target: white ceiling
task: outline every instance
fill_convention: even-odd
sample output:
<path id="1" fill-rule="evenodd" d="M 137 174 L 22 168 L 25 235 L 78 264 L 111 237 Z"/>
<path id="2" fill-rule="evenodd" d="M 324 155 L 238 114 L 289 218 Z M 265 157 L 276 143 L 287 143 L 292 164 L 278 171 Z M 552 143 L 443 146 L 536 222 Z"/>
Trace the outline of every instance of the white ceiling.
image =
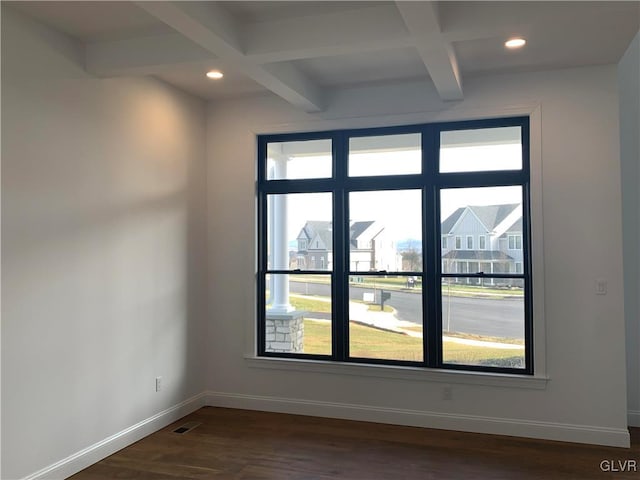
<path id="1" fill-rule="evenodd" d="M 463 77 L 498 72 L 512 72 L 617 63 L 638 29 L 640 22 L 640 1 L 610 2 L 419 2 L 355 1 L 151 2 L 43 2 L 2 2 L 76 39 L 86 47 L 86 69 L 97 76 L 153 75 L 199 97 L 212 99 L 270 92 L 307 111 L 323 110 L 327 89 L 348 85 L 428 79 L 444 101 L 464 98 Z M 510 36 L 524 36 L 529 43 L 520 51 L 507 51 L 502 44 Z M 226 76 L 220 81 L 209 80 L 203 74 L 214 68 L 222 70 Z"/>

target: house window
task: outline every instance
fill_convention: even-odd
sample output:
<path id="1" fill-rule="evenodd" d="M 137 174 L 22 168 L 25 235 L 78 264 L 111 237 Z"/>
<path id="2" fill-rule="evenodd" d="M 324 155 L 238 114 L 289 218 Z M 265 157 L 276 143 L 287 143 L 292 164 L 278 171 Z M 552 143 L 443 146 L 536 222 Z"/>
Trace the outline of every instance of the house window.
<path id="1" fill-rule="evenodd" d="M 306 250 L 307 248 L 307 240 L 302 239 L 300 240 L 299 241 L 299 250 Z"/>
<path id="2" fill-rule="evenodd" d="M 529 227 L 529 120 L 525 116 L 512 118 L 354 130 L 265 135 L 258 136 L 258 355 L 265 356 L 413 366 L 446 369 L 532 374 L 532 311 Z M 300 235 L 311 237 L 317 250 L 308 263 L 288 263 Z M 474 244 L 474 232 L 507 232 L 520 230 L 495 246 L 503 251 L 478 252 L 487 249 L 485 234 Z M 411 324 L 412 335 L 400 338 L 398 333 L 374 328 L 382 321 L 394 322 L 399 318 Z M 509 295 L 486 299 L 498 285 L 511 287 Z M 453 250 L 449 250 L 449 233 L 453 238 Z M 515 269 L 498 268 L 511 262 Z M 516 259 L 510 250 L 521 250 Z"/>

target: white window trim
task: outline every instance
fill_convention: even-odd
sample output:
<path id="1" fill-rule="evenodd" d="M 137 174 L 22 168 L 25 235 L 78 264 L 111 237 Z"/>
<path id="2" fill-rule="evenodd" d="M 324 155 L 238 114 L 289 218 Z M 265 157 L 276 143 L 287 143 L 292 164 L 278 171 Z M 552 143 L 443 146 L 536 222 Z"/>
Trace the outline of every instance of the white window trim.
<path id="1" fill-rule="evenodd" d="M 324 361 L 273 357 L 259 357 L 255 355 L 245 355 L 245 363 L 251 368 L 258 368 L 342 375 L 352 375 L 360 377 L 369 377 L 397 379 L 422 382 L 426 381 L 435 382 L 534 389 L 545 389 L 548 381 L 547 376 L 535 375 L 498 374 L 487 372 L 462 371 L 388 365 L 359 364 L 347 362 Z"/>
<path id="2" fill-rule="evenodd" d="M 459 250 L 463 249 L 462 236 L 456 235 L 455 237 L 454 248 L 455 250 Z"/>
<path id="3" fill-rule="evenodd" d="M 546 320 L 544 314 L 545 303 L 544 290 L 544 272 L 542 174 L 542 126 L 541 103 L 536 101 L 513 106 L 450 109 L 445 111 L 338 119 L 299 121 L 281 124 L 262 124 L 253 126 L 251 130 L 255 135 L 341 129 L 367 128 L 437 122 L 484 119 L 528 115 L 530 119 L 530 211 L 532 273 L 531 277 L 533 294 L 533 337 L 534 376 L 505 376 L 518 378 L 517 382 L 526 385 L 534 385 L 547 382 L 546 343 Z M 304 371 L 317 371 L 324 362 L 257 357 L 256 345 L 257 329 L 256 301 L 253 301 L 253 315 L 246 316 L 245 347 L 247 363 L 252 367 L 257 366 L 287 370 L 286 362 L 304 364 Z M 329 373 L 348 375 L 352 369 L 360 367 L 380 372 L 390 372 L 393 368 L 408 372 L 414 369 L 407 367 L 396 367 L 385 365 L 347 365 L 331 362 Z M 473 372 L 462 372 L 439 370 L 436 373 L 452 383 L 455 378 L 469 377 L 477 375 Z M 496 374 L 483 372 L 476 374 L 486 379 L 496 377 Z M 384 375 L 393 378 L 403 378 L 401 372 Z M 424 382 L 434 377 L 428 375 L 421 378 Z M 253 158 L 257 158 L 257 152 L 254 145 Z M 515 387 L 520 386 L 505 383 L 504 386 Z M 481 378 L 474 383 L 483 384 Z M 420 368 L 425 374 L 429 370 Z M 254 238 L 257 244 L 257 233 Z M 315 367 L 307 363 L 314 363 Z"/>
<path id="4" fill-rule="evenodd" d="M 478 240 L 478 249 L 481 250 L 486 250 L 486 236 L 484 235 L 479 235 Z M 484 239 L 484 247 L 482 244 L 481 239 Z"/>
<path id="5" fill-rule="evenodd" d="M 473 250 L 474 248 L 474 237 L 470 235 L 467 235 L 466 238 L 466 245 L 465 245 L 467 250 Z M 469 246 L 469 240 L 471 240 L 471 246 Z"/>

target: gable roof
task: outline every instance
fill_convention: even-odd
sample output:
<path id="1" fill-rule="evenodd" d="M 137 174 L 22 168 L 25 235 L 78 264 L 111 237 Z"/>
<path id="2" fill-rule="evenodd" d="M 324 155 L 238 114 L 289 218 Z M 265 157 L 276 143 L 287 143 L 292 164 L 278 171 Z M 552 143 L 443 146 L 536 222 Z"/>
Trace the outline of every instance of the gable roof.
<path id="1" fill-rule="evenodd" d="M 473 211 L 489 232 L 493 230 L 520 204 L 504 204 L 502 205 L 474 206 L 469 206 L 468 208 Z"/>
<path id="2" fill-rule="evenodd" d="M 522 217 L 520 217 L 517 221 L 512 224 L 506 231 L 505 233 L 518 232 L 522 232 L 523 230 Z"/>
<path id="3" fill-rule="evenodd" d="M 332 249 L 333 234 L 331 221 L 307 221 L 296 238 L 307 238 L 311 242 L 316 236 L 320 238 L 328 250 Z M 375 221 L 358 221 L 352 223 L 350 229 L 350 241 L 354 245 L 359 236 L 363 234 Z M 310 243 L 308 247 L 312 247 Z"/>
<path id="4" fill-rule="evenodd" d="M 441 225 L 441 234 L 450 233 L 453 227 L 461 216 L 465 209 L 466 208 L 459 208 L 454 211 L 451 215 L 444 220 Z"/>
<path id="5" fill-rule="evenodd" d="M 358 237 L 365 231 L 375 222 L 373 221 L 358 221 L 353 223 L 350 228 L 349 237 L 350 237 L 350 241 L 355 247 Z"/>
<path id="6" fill-rule="evenodd" d="M 319 238 L 323 244 L 321 248 L 328 250 L 332 250 L 332 246 L 333 236 L 331 230 L 326 229 L 322 230 L 316 231 L 316 236 L 312 238 L 310 244 L 308 245 L 308 249 L 311 250 L 315 248 L 320 248 L 320 246 L 316 247 L 313 246 L 313 238 Z"/>
<path id="7" fill-rule="evenodd" d="M 455 225 L 461 217 L 464 211 L 468 209 L 472 211 L 489 232 L 493 231 L 519 204 L 501 204 L 497 205 L 475 206 L 460 207 L 442 222 L 441 229 L 442 234 L 450 233 Z"/>
<path id="8" fill-rule="evenodd" d="M 331 231 L 331 221 L 307 221 L 299 233 L 298 238 L 303 236 L 310 240 L 315 237 L 318 232 L 325 231 Z"/>

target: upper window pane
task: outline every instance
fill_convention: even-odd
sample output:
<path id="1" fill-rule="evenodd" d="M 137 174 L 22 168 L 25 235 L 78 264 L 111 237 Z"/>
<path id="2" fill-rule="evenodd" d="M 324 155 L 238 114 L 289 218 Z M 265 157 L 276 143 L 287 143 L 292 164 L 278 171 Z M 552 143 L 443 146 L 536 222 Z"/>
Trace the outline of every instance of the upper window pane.
<path id="1" fill-rule="evenodd" d="M 442 131 L 440 138 L 440 173 L 461 172 L 508 170 L 522 170 L 522 159 L 521 126 L 466 130 Z"/>
<path id="2" fill-rule="evenodd" d="M 333 270 L 332 193 L 297 193 L 295 194 L 276 194 L 267 196 L 267 268 L 281 270 Z"/>
<path id="3" fill-rule="evenodd" d="M 441 235 L 456 235 L 456 250 L 442 248 L 442 272 L 447 274 L 458 273 L 515 273 L 516 263 L 523 261 L 522 241 L 523 225 L 522 196 L 522 186 L 502 186 L 500 187 L 488 187 L 445 189 L 441 190 Z M 467 237 L 467 250 L 461 250 L 457 240 L 462 237 Z M 477 235 L 483 240 L 478 246 L 474 243 L 472 238 Z"/>
<path id="4" fill-rule="evenodd" d="M 422 210 L 420 190 L 392 190 L 381 191 L 352 192 L 349 196 L 349 267 L 352 272 L 375 271 L 422 271 Z"/>
<path id="5" fill-rule="evenodd" d="M 315 140 L 267 143 L 267 180 L 295 179 L 328 178 L 332 177 L 332 143 L 331 139 Z"/>
<path id="6" fill-rule="evenodd" d="M 353 137 L 349 140 L 348 176 L 371 176 L 417 174 L 421 173 L 421 133 L 361 137 Z"/>

